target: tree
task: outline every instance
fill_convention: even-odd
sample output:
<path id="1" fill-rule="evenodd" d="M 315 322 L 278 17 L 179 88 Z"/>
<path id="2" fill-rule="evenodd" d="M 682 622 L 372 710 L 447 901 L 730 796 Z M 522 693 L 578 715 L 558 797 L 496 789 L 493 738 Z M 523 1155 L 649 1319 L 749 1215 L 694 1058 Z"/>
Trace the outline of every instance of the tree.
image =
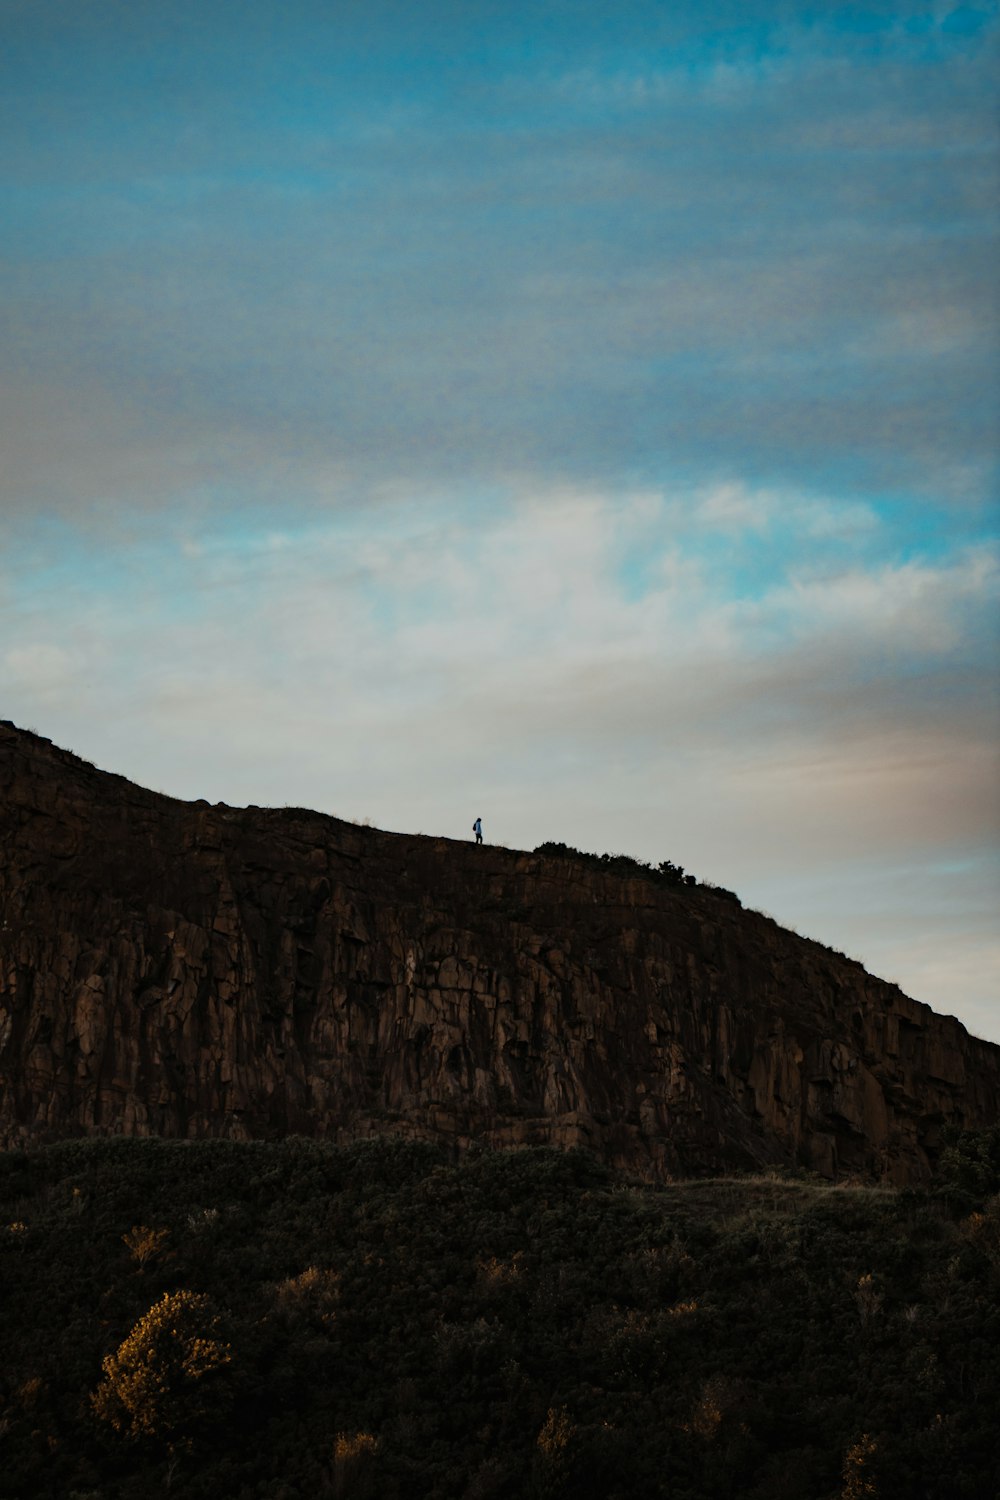
<path id="1" fill-rule="evenodd" d="M 133 1328 L 116 1352 L 103 1360 L 104 1377 L 92 1400 L 96 1415 L 120 1433 L 133 1438 L 148 1437 L 173 1443 L 188 1441 L 196 1431 L 224 1416 L 232 1402 L 232 1390 L 225 1376 L 232 1364 L 232 1348 L 222 1335 L 222 1323 L 207 1297 L 184 1290 L 164 1295 Z"/>

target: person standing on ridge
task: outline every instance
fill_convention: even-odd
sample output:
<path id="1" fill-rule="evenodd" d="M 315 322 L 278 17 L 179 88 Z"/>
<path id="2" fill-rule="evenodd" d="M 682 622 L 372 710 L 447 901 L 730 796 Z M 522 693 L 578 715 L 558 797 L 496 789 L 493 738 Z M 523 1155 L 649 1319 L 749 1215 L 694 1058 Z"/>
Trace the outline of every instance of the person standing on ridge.
<path id="1" fill-rule="evenodd" d="M 477 845 L 482 844 L 483 840 L 481 818 L 477 817 L 473 825 L 473 830 L 475 834 Z"/>

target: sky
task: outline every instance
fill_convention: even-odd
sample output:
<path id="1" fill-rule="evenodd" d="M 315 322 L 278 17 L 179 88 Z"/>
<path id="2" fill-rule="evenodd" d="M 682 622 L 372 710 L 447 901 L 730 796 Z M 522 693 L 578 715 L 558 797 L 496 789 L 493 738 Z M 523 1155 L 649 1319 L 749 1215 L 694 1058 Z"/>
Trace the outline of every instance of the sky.
<path id="1" fill-rule="evenodd" d="M 314 808 L 393 830 L 468 838 L 479 814 L 487 841 L 529 850 L 544 840 L 682 865 L 1000 1042 L 1000 649 L 1000 300 L 997 4 L 617 0 L 326 0 L 0 0 L 0 713 L 103 767 L 181 798 Z"/>

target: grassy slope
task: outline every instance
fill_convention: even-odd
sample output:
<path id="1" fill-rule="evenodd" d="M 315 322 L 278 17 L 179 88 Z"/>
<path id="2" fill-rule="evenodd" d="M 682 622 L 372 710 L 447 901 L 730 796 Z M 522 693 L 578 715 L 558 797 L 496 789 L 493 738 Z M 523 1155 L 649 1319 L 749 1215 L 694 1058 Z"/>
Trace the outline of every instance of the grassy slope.
<path id="1" fill-rule="evenodd" d="M 976 1500 L 1000 1491 L 995 1426 L 1000 1394 L 1000 1215 L 988 1171 L 935 1194 L 820 1185 L 799 1179 L 734 1179 L 649 1188 L 621 1183 L 583 1154 L 536 1151 L 474 1155 L 453 1166 L 436 1148 L 383 1140 L 341 1148 L 304 1140 L 249 1145 L 120 1140 L 69 1143 L 0 1158 L 0 1430 L 0 1496 L 39 1497 L 235 1496 L 523 1497 L 740 1496 L 777 1500 L 867 1495 Z M 231 1349 L 231 1363 L 199 1380 L 179 1379 L 181 1420 L 172 1424 L 165 1396 L 148 1398 L 154 1435 L 131 1441 L 94 1413 L 103 1362 L 161 1295 L 181 1289 L 208 1295 L 204 1331 Z M 135 1225 L 169 1231 L 142 1264 L 122 1239 Z"/>

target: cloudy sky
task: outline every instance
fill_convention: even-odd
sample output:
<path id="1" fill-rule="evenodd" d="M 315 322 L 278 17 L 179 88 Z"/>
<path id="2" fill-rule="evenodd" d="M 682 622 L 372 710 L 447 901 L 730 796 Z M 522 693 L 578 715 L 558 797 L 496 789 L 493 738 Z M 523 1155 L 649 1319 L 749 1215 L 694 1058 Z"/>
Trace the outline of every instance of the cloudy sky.
<path id="1" fill-rule="evenodd" d="M 0 714 L 135 780 L 186 798 L 311 806 L 388 828 L 467 838 L 479 813 L 488 839 L 527 849 L 546 839 L 681 863 L 1000 1041 L 998 690 L 998 5 L 905 3 L 789 5 L 748 0 L 325 0 L 0 0 Z"/>

